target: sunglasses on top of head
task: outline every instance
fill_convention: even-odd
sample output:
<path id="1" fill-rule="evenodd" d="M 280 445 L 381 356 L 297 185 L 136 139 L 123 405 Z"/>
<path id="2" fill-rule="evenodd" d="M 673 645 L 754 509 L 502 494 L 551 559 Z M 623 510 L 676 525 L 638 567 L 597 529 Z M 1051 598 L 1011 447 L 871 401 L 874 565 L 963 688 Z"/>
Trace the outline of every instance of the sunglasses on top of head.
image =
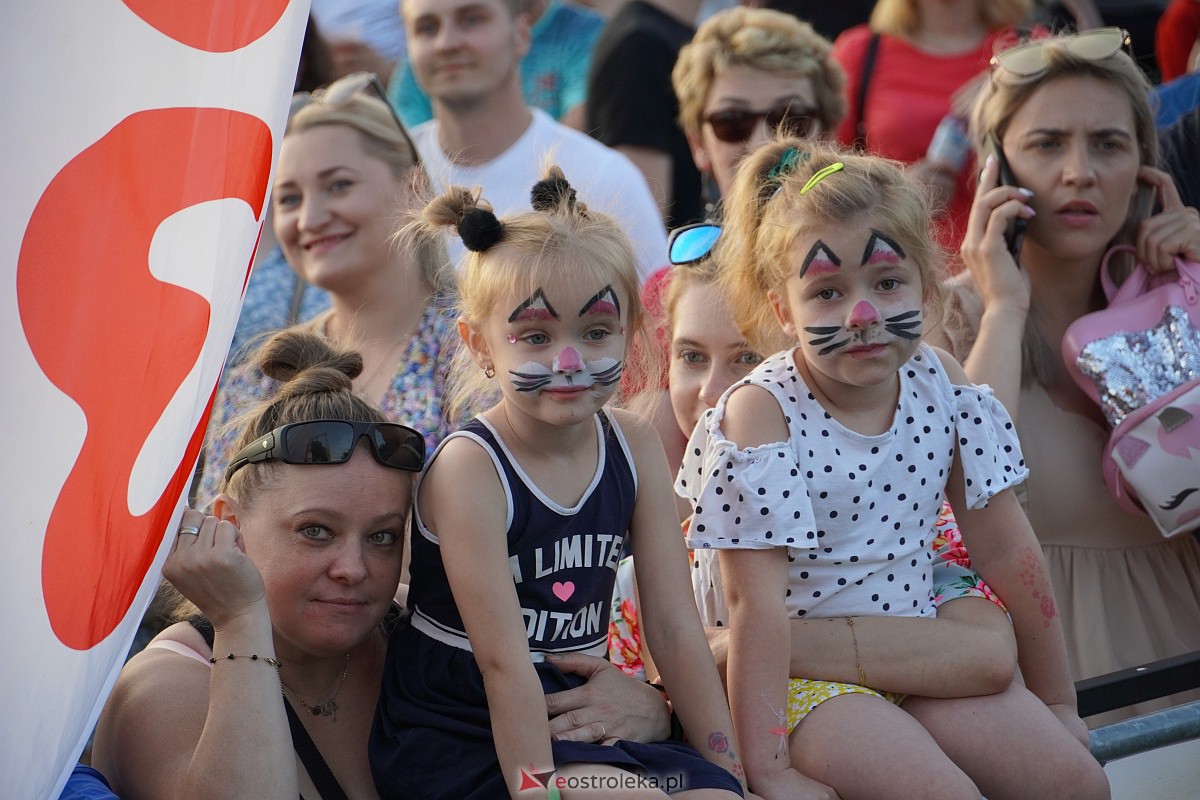
<path id="1" fill-rule="evenodd" d="M 715 111 L 707 115 L 703 121 L 710 126 L 715 136 L 722 141 L 735 144 L 744 142 L 750 138 L 759 124 L 765 121 L 768 130 L 772 132 L 780 130 L 787 135 L 802 138 L 808 137 L 818 132 L 819 122 L 816 109 L 798 107 L 791 103 L 785 103 L 764 111 L 755 111 L 733 108 Z"/>
<path id="2" fill-rule="evenodd" d="M 1113 55 L 1123 48 L 1130 53 L 1131 39 L 1129 32 L 1119 27 L 1106 27 L 1090 30 L 1064 37 L 1052 37 L 1020 44 L 1002 51 L 993 56 L 990 62 L 993 67 L 998 67 L 1020 77 L 1034 77 L 1045 71 L 1049 65 L 1048 48 L 1061 47 L 1074 56 L 1087 61 L 1101 61 Z"/>
<path id="3" fill-rule="evenodd" d="M 420 471 L 424 465 L 425 443 L 423 436 L 409 427 L 394 423 L 357 422 L 344 420 L 314 420 L 283 425 L 256 439 L 236 453 L 225 473 L 226 482 L 242 467 L 248 464 L 275 461 L 296 465 L 329 465 L 346 463 L 350 458 L 360 438 L 366 437 L 377 463 L 391 468 L 414 472 Z"/>
<path id="4" fill-rule="evenodd" d="M 671 231 L 668 240 L 668 257 L 671 264 L 677 266 L 695 264 L 702 261 L 708 257 L 720 236 L 722 230 L 720 225 L 710 222 L 703 222 L 685 225 Z"/>
<path id="5" fill-rule="evenodd" d="M 353 97 L 361 93 L 373 94 L 387 109 L 398 128 L 411 154 L 413 164 L 420 165 L 420 156 L 405 126 L 388 99 L 383 85 L 375 73 L 365 72 L 355 72 L 347 75 L 327 85 L 312 92 L 298 92 L 293 95 L 289 112 L 289 119 L 301 109 L 311 104 L 321 104 L 335 109 L 343 106 Z"/>

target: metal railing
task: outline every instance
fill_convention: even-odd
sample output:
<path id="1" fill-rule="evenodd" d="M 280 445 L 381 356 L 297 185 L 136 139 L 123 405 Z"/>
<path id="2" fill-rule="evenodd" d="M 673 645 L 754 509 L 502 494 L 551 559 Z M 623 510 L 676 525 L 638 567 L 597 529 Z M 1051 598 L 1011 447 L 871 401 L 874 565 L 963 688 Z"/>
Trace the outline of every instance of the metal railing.
<path id="1" fill-rule="evenodd" d="M 1079 681 L 1076 685 L 1080 716 L 1085 717 L 1185 691 L 1200 688 L 1200 650 L 1133 668 Z M 1095 728 L 1090 731 L 1091 752 L 1101 763 L 1189 740 L 1200 738 L 1200 701 L 1194 701 Z"/>

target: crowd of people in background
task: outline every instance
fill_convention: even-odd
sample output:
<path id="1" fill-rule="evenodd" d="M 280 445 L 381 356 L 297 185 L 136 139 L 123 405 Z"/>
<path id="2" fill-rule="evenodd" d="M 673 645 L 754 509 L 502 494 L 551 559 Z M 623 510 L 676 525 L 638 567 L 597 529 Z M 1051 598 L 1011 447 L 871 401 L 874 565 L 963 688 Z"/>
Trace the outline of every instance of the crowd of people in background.
<path id="1" fill-rule="evenodd" d="M 1109 427 L 1097 405 L 1070 379 L 1058 344 L 1069 324 L 1104 305 L 1100 271 L 1117 244 L 1156 274 L 1200 253 L 1200 0 L 1132 4 L 1105 0 L 888 0 L 834 4 L 812 0 L 314 0 L 267 215 L 186 512 L 165 565 L 163 589 L 100 717 L 90 755 L 71 777 L 63 798 L 257 797 L 262 798 L 911 798 L 1109 797 L 1107 776 L 1088 751 L 1088 727 L 1197 698 L 1195 691 L 1080 720 L 1073 682 L 1200 649 L 1200 533 L 1168 537 L 1110 496 L 1099 467 Z"/>

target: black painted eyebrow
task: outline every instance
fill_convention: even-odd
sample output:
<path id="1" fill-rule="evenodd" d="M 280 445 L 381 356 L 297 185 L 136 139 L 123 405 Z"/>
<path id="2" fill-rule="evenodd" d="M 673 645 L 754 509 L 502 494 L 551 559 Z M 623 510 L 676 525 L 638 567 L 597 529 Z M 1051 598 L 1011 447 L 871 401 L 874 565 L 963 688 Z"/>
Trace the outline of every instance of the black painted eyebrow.
<path id="1" fill-rule="evenodd" d="M 593 306 L 602 301 L 610 302 L 615 308 L 617 317 L 620 318 L 621 314 L 619 299 L 611 285 L 607 285 L 587 301 L 579 311 L 578 316 L 582 317 L 590 311 Z"/>
<path id="2" fill-rule="evenodd" d="M 549 315 L 555 319 L 559 318 L 558 314 L 546 298 L 543 290 L 539 288 L 528 298 L 512 311 L 508 319 L 509 323 L 516 322 L 522 313 L 540 303 L 545 308 Z"/>
<path id="3" fill-rule="evenodd" d="M 841 259 L 822 241 L 818 239 L 810 249 L 803 262 L 799 274 L 800 278 L 804 276 L 809 268 L 811 263 L 822 250 L 834 265 L 840 267 L 841 265 Z"/>
<path id="4" fill-rule="evenodd" d="M 892 248 L 901 259 L 907 258 L 904 250 L 896 241 L 884 234 L 872 228 L 865 248 L 863 254 L 860 266 L 865 266 L 872 253 L 876 250 L 878 243 L 882 242 Z"/>

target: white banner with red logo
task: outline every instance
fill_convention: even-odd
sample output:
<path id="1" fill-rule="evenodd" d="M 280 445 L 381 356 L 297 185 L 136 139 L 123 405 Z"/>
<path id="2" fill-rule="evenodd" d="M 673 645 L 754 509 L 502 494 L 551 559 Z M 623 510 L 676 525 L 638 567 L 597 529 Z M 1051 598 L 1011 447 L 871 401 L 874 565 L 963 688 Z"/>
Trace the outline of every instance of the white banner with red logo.
<path id="1" fill-rule="evenodd" d="M 0 229 L 0 552 L 6 572 L 0 586 L 0 797 L 54 798 L 83 746 L 155 589 L 195 464 L 213 391 L 236 321 L 282 131 L 308 13 L 309 0 L 16 0 L 5 5 L 0 33 L 0 168 L 3 202 Z"/>

